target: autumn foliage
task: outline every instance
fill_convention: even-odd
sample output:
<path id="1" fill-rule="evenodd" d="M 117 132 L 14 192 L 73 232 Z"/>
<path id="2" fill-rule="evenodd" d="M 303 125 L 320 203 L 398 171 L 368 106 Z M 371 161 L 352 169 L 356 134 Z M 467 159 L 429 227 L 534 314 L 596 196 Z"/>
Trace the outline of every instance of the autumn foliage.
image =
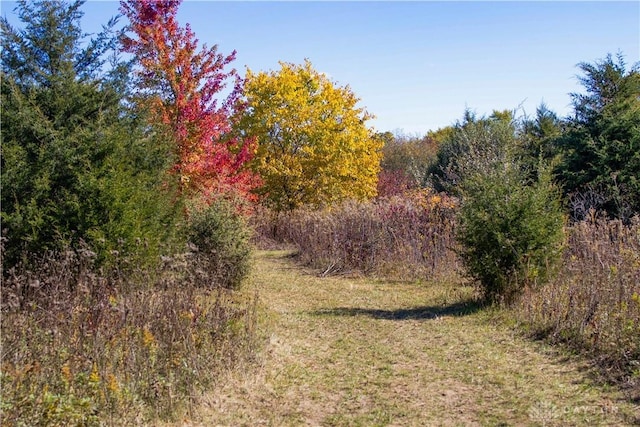
<path id="1" fill-rule="evenodd" d="M 253 302 L 225 289 L 239 286 L 249 260 L 245 226 L 232 209 L 219 200 L 185 221 L 183 200 L 171 190 L 177 177 L 166 174 L 171 167 L 184 178 L 185 195 L 239 193 L 252 184 L 252 175 L 241 168 L 251 154 L 251 145 L 224 139 L 230 125 L 226 106 L 217 107 L 214 98 L 228 75 L 219 70 L 229 59 L 195 51 L 196 42 L 189 30 L 180 30 L 172 19 L 178 2 L 130 2 L 128 10 L 140 39 L 125 39 L 127 49 L 138 57 L 139 81 L 130 81 L 130 65 L 118 59 L 112 19 L 99 34 L 90 37 L 80 28 L 83 1 L 21 1 L 16 3 L 21 25 L 13 27 L 5 17 L 0 17 L 1 67 L 0 71 L 1 211 L 0 264 L 3 268 L 0 307 L 2 354 L 0 361 L 0 417 L 2 426 L 46 426 L 157 425 L 162 421 L 175 421 L 197 402 L 196 397 L 226 371 L 252 354 L 255 319 Z"/>
<path id="2" fill-rule="evenodd" d="M 314 70 L 310 61 L 300 65 L 281 62 L 281 70 L 255 73 L 248 69 L 245 84 L 245 96 L 246 108 L 238 127 L 240 134 L 257 137 L 258 149 L 253 165 L 264 181 L 260 191 L 270 206 L 279 211 L 290 210 L 305 205 L 325 206 L 348 198 L 365 199 L 375 196 L 380 163 L 382 143 L 365 124 L 372 116 L 356 105 L 359 100 L 349 88 L 336 85 L 324 74 Z"/>
<path id="3" fill-rule="evenodd" d="M 184 189 L 206 195 L 227 194 L 231 193 L 251 198 L 250 190 L 259 184 L 258 177 L 245 167 L 256 147 L 253 140 L 230 137 L 232 111 L 241 92 L 241 80 L 234 69 L 224 70 L 235 58 L 235 51 L 227 56 L 217 53 L 217 46 L 199 48 L 199 43 L 189 25 L 181 27 L 175 19 L 181 0 L 122 0 L 120 9 L 130 21 L 130 29 L 134 37 L 123 37 L 123 50 L 135 55 L 140 66 L 138 71 L 140 100 L 149 108 L 153 122 L 165 124 L 175 142 L 176 162 L 174 170 L 180 177 Z M 225 97 L 220 96 L 230 79 L 233 83 L 232 91 Z"/>

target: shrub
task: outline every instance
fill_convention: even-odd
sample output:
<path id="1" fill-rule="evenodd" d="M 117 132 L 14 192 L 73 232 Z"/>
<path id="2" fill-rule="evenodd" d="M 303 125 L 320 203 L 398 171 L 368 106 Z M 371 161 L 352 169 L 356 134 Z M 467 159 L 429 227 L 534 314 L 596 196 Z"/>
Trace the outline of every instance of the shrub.
<path id="1" fill-rule="evenodd" d="M 229 289 L 237 289 L 250 271 L 250 257 L 249 230 L 243 218 L 237 212 L 234 206 L 229 202 L 223 199 L 213 200 L 210 204 L 193 204 L 190 211 L 186 235 L 195 252 L 196 258 L 206 272 L 208 278 L 213 279 L 208 283 L 202 283 L 206 286 L 219 286 Z"/>
<path id="2" fill-rule="evenodd" d="M 16 30 L 4 18 L 0 18 L 1 38 L 0 122 L 1 150 L 0 200 L 3 237 L 7 239 L 4 260 L 9 266 L 28 259 L 27 254 L 61 251 L 68 245 L 75 246 L 80 240 L 90 242 L 99 262 L 108 261 L 112 250 L 129 250 L 145 263 L 159 254 L 154 250 L 172 237 L 173 224 L 178 218 L 174 193 L 165 173 L 171 163 L 168 143 L 149 130 L 128 101 L 129 69 L 125 62 L 111 61 L 117 39 L 112 19 L 103 31 L 89 40 L 80 27 L 82 2 L 18 2 L 17 13 L 25 28 Z M 136 244 L 145 241 L 146 246 Z"/>
<path id="3" fill-rule="evenodd" d="M 458 239 L 461 245 L 460 253 L 469 275 L 478 281 L 487 300 L 493 302 L 502 301 L 509 302 L 527 286 L 533 286 L 547 280 L 561 254 L 564 219 L 557 190 L 550 181 L 549 173 L 542 173 L 539 182 L 527 183 L 523 178 L 523 172 L 514 165 L 508 163 L 495 166 L 489 173 L 477 173 L 469 175 L 463 183 L 463 200 L 459 215 Z"/>

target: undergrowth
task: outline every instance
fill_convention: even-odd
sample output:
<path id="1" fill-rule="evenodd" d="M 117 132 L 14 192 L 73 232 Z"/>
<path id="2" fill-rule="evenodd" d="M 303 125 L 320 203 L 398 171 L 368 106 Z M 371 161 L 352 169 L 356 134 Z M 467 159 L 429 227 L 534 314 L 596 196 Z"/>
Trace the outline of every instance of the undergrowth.
<path id="1" fill-rule="evenodd" d="M 350 201 L 322 210 L 301 209 L 277 215 L 262 214 L 253 218 L 262 242 L 274 241 L 291 245 L 297 248 L 301 262 L 321 270 L 323 274 L 354 272 L 404 279 L 455 275 L 459 272 L 460 264 L 454 253 L 455 239 L 453 232 L 455 199 L 427 191 L 415 191 L 404 195 L 382 198 L 369 203 Z"/>
<path id="2" fill-rule="evenodd" d="M 214 382 L 220 373 L 253 353 L 256 316 L 255 297 L 243 297 L 220 286 L 213 286 L 192 252 L 164 258 L 154 271 L 138 269 L 122 260 L 110 271 L 93 268 L 95 255 L 88 247 L 43 255 L 27 270 L 17 266 L 5 272 L 2 290 L 2 322 L 1 397 L 2 425 L 30 426 L 103 425 L 135 425 L 151 423 L 159 419 L 174 419 L 192 410 L 198 392 Z"/>
<path id="3" fill-rule="evenodd" d="M 531 332 L 534 336 L 564 343 L 591 356 L 611 379 L 624 385 L 634 399 L 640 399 L 640 221 L 638 217 L 628 226 L 619 221 L 599 218 L 593 213 L 588 219 L 574 224 L 566 230 L 568 242 L 561 268 L 551 283 L 535 291 L 530 290 L 524 294 L 515 311 L 524 328 Z"/>

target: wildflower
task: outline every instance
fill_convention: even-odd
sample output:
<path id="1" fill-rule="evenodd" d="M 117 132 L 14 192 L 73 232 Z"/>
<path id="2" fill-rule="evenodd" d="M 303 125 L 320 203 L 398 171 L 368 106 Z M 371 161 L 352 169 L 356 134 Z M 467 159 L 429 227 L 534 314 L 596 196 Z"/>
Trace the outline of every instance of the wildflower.
<path id="1" fill-rule="evenodd" d="M 92 371 L 89 377 L 89 382 L 93 384 L 96 384 L 100 382 L 100 376 L 99 376 L 96 364 L 94 363 Z"/>
<path id="2" fill-rule="evenodd" d="M 150 348 L 155 342 L 155 338 L 151 331 L 149 331 L 149 329 L 145 327 L 143 330 L 143 343 L 145 347 L 149 347 Z"/>
<path id="3" fill-rule="evenodd" d="M 66 384 L 70 383 L 71 379 L 71 371 L 68 362 L 65 362 L 61 368 L 61 373 L 63 377 Z"/>
<path id="4" fill-rule="evenodd" d="M 107 377 L 107 388 L 109 391 L 113 393 L 117 393 L 119 389 L 119 384 L 117 380 L 114 375 L 110 373 Z"/>

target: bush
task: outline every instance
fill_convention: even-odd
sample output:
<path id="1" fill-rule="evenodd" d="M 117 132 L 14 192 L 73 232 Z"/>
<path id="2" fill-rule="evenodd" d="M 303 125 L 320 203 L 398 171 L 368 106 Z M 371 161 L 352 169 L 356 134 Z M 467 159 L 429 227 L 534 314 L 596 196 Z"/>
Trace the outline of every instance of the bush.
<path id="1" fill-rule="evenodd" d="M 523 173 L 515 164 L 497 164 L 487 173 L 476 173 L 466 177 L 462 187 L 464 195 L 459 217 L 458 239 L 462 246 L 460 253 L 470 276 L 478 281 L 487 300 L 493 302 L 501 301 L 509 302 L 527 286 L 533 286 L 547 280 L 561 254 L 564 218 L 558 192 L 550 180 L 549 174 L 543 173 L 537 183 L 527 183 L 523 178 Z"/>
<path id="2" fill-rule="evenodd" d="M 114 52 L 117 39 L 113 19 L 102 32 L 89 40 L 80 27 L 82 2 L 43 2 L 19 2 L 17 11 L 24 28 L 15 30 L 4 18 L 0 18 L 2 57 L 0 85 L 0 135 L 2 139 L 0 178 L 0 200 L 3 237 L 7 239 L 3 261 L 9 266 L 26 261 L 30 255 L 63 250 L 68 246 L 79 248 L 80 240 L 90 243 L 99 263 L 108 263 L 112 251 L 135 253 L 139 262 L 148 262 L 158 256 L 157 249 L 172 238 L 180 211 L 172 185 L 166 173 L 172 162 L 169 144 L 156 132 L 148 132 L 142 112 L 130 108 L 130 70 L 126 63 L 108 61 Z"/>
<path id="3" fill-rule="evenodd" d="M 223 199 L 218 199 L 207 205 L 193 205 L 190 212 L 187 228 L 187 238 L 193 249 L 198 262 L 206 272 L 211 281 L 202 285 L 209 286 L 219 286 L 229 289 L 237 289 L 250 271 L 250 232 L 243 218 L 237 212 L 234 206 L 229 202 Z"/>

